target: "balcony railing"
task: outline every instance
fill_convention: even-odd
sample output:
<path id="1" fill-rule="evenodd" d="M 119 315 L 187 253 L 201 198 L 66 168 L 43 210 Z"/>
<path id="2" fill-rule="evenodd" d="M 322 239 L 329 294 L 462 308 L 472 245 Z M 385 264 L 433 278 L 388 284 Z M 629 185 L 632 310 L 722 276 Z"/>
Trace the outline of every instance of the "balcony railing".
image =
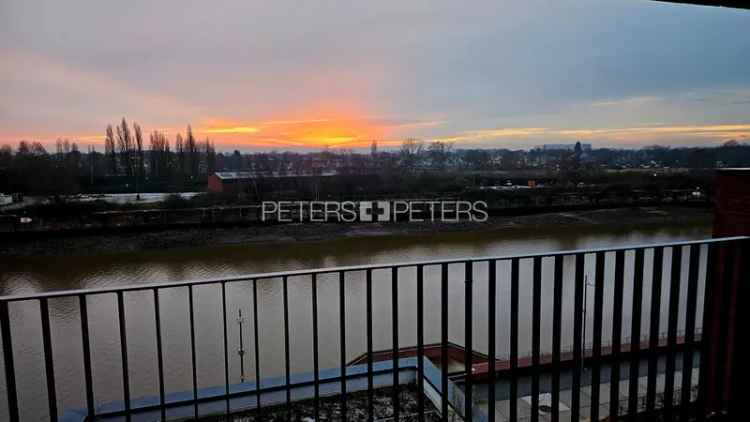
<path id="1" fill-rule="evenodd" d="M 417 394 L 417 419 L 437 413 L 444 422 L 457 415 L 464 420 L 496 420 L 496 383 L 502 379 L 509 383 L 508 421 L 540 419 L 540 380 L 544 373 L 551 377 L 551 421 L 560 420 L 561 374 L 570 374 L 570 420 L 580 420 L 584 408 L 590 420 L 664 412 L 687 419 L 700 414 L 708 390 L 726 404 L 728 362 L 709 362 L 707 345 L 726 335 L 735 322 L 728 311 L 722 320 L 713 320 L 705 305 L 724 307 L 733 299 L 727 291 L 717 300 L 703 296 L 715 277 L 737 278 L 748 255 L 748 237 L 507 256 L 473 258 L 265 273 L 229 278 L 67 291 L 0 297 L 0 329 L 2 336 L 5 410 L 0 404 L 0 420 L 60 420 L 68 407 L 62 410 L 57 392 L 68 383 L 82 383 L 81 419 L 89 420 L 119 417 L 169 420 L 171 410 L 189 408 L 194 418 L 205 415 L 204 405 L 223 401 L 223 413 L 288 407 L 304 396 L 313 401 L 312 418 L 320 421 L 321 398 L 337 397 L 343 421 L 357 419 L 346 409 L 356 381 L 366 393 L 366 420 L 374 420 L 374 392 L 387 380 L 392 389 L 390 420 L 401 420 L 399 387 L 405 372 L 414 370 L 417 392 L 436 392 L 435 409 L 429 410 L 428 394 Z M 187 394 L 175 394 L 166 388 L 166 365 L 174 358 L 165 352 L 163 325 L 183 319 L 190 351 L 187 366 L 191 388 Z M 239 342 L 242 378 L 238 384 L 230 374 L 231 337 L 229 302 L 240 297 L 247 299 L 252 326 L 247 356 L 254 371 L 245 380 L 243 339 Z M 154 347 L 158 395 L 148 399 L 148 392 L 134 390 L 132 379 L 151 367 L 134 363 L 129 347 L 136 342 Z M 58 301 L 75 308 L 80 331 L 80 347 L 60 346 L 54 328 L 61 324 L 50 310 Z M 94 380 L 95 362 L 109 362 L 95 371 L 120 380 L 121 402 L 102 404 Z M 310 344 L 300 346 L 290 325 L 290 292 L 299 300 L 302 291 L 307 305 L 294 307 L 294 315 L 309 308 L 308 332 L 301 333 Z M 96 353 L 92 325 L 113 316 L 116 346 Z M 217 344 L 196 333 L 196 314 L 215 310 L 220 317 Z M 199 389 L 199 350 L 211 350 L 208 368 L 224 380 L 210 389 Z M 519 415 L 519 378 L 530 377 L 530 414 Z M 456 363 L 447 350 L 452 343 L 463 345 L 462 376 L 449 378 L 448 368 Z M 426 331 L 442 347 L 435 368 L 425 356 Z M 186 313 L 163 309 L 165 299 L 173 304 L 177 290 L 186 292 Z M 582 366 L 591 372 L 585 381 L 591 386 L 590 403 L 581 404 Z M 261 300 L 278 300 L 280 317 L 264 316 Z M 648 360 L 646 396 L 638 394 L 641 361 Z M 211 304 L 195 299 L 197 289 L 213 289 L 218 300 Z M 697 401 L 691 395 L 694 359 L 700 357 Z M 487 389 L 486 407 L 477 406 L 475 395 L 480 382 L 493 387 Z M 388 360 L 375 362 L 376 343 L 390 343 Z M 602 366 L 609 368 L 609 397 L 601 397 Z M 26 346 L 36 323 L 39 327 L 39 353 Z M 312 362 L 307 371 L 291 368 L 300 353 Z M 59 366 L 74 361 L 82 365 L 80 381 L 75 371 L 60 371 Z M 349 357 L 365 352 L 366 363 L 355 368 L 348 366 Z M 280 295 L 262 299 L 260 291 L 269 281 Z M 656 391 L 660 359 L 665 359 L 663 391 Z M 523 343 L 530 345 L 530 365 L 521 368 Z M 262 319 L 276 323 L 274 332 L 262 334 Z M 416 346 L 416 359 L 402 357 L 401 349 Z M 628 379 L 627 405 L 623 405 L 620 383 Z M 43 376 L 26 376 L 35 361 Z M 365 342 L 358 346 L 348 336 L 363 334 Z M 267 343 L 279 343 L 283 346 L 264 354 Z M 683 369 L 679 385 L 674 385 L 678 365 Z M 135 314 L 149 315 L 135 323 L 128 322 Z M 100 304 L 100 298 L 111 300 L 111 310 Z M 274 379 L 261 377 L 261 372 L 281 375 Z M 608 415 L 599 410 L 602 403 L 609 403 Z M 475 352 L 487 355 L 483 366 Z M 720 377 L 709 377 L 708 367 Z M 238 294 L 227 294 L 238 285 Z"/>

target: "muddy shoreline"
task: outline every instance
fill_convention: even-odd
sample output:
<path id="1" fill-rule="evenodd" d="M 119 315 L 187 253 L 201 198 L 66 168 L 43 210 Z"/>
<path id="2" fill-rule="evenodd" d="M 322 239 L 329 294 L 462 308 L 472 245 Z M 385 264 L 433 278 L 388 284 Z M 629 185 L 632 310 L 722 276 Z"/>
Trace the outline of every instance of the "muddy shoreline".
<path id="1" fill-rule="evenodd" d="M 574 230 L 583 227 L 600 226 L 608 228 L 620 228 L 668 225 L 710 225 L 714 215 L 711 209 L 688 207 L 664 207 L 654 206 L 568 212 L 560 212 L 508 217 L 492 217 L 484 223 L 474 222 L 446 223 L 438 222 L 409 223 L 405 222 L 344 224 L 332 223 L 307 223 L 261 226 L 227 227 L 193 227 L 134 233 L 115 233 L 103 235 L 73 235 L 26 239 L 0 239 L 0 256 L 6 257 L 21 256 L 51 256 L 112 253 L 239 244 L 272 245 L 346 238 L 377 236 L 430 235 L 440 232 L 492 232 L 528 230 Z"/>

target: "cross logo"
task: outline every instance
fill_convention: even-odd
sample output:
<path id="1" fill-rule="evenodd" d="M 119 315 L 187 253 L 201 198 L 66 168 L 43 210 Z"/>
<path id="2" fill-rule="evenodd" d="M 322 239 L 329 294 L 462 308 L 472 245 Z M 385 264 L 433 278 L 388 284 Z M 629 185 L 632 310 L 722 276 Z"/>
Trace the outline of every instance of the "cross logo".
<path id="1" fill-rule="evenodd" d="M 372 222 L 374 218 L 379 222 L 386 222 L 390 221 L 390 203 L 386 201 L 376 201 L 372 202 L 359 202 L 359 213 L 360 221 L 365 222 Z"/>

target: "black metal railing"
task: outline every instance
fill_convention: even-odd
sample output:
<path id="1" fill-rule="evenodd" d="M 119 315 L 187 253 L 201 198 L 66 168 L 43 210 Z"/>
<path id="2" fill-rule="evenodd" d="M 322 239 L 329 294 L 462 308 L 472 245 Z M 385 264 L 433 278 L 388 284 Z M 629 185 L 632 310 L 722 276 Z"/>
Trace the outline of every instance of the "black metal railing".
<path id="1" fill-rule="evenodd" d="M 367 420 L 375 418 L 375 378 L 384 372 L 375 369 L 373 320 L 380 317 L 373 308 L 373 284 L 390 279 L 390 289 L 382 289 L 390 298 L 390 354 L 393 391 L 390 419 L 398 421 L 401 397 L 399 393 L 401 348 L 415 345 L 404 343 L 399 307 L 404 282 L 415 284 L 416 330 L 416 383 L 419 392 L 426 390 L 425 381 L 444 398 L 451 396 L 448 374 L 451 320 L 463 318 L 463 389 L 464 397 L 459 403 L 443 399 L 430 410 L 424 394 L 416 394 L 418 420 L 437 411 L 446 422 L 453 411 L 466 420 L 496 420 L 496 383 L 502 379 L 509 382 L 508 420 L 539 420 L 542 372 L 551 374 L 551 421 L 560 421 L 561 373 L 570 374 L 570 420 L 581 419 L 581 389 L 584 381 L 591 387 L 590 402 L 585 405 L 589 420 L 600 420 L 602 368 L 609 368 L 609 420 L 624 416 L 620 380 L 628 379 L 626 415 L 632 419 L 638 414 L 660 412 L 686 419 L 696 416 L 707 387 L 703 370 L 699 378 L 697 403 L 691 397 L 696 349 L 725 332 L 732 321 L 697 321 L 705 303 L 720 303 L 701 296 L 717 272 L 719 262 L 731 269 L 720 273 L 724 277 L 744 277 L 742 266 L 731 264 L 748 259 L 748 237 L 719 239 L 510 256 L 457 259 L 267 273 L 228 278 L 56 292 L 0 297 L 0 322 L 7 417 L 11 421 L 23 420 L 26 410 L 18 402 L 23 394 L 16 386 L 24 374 L 14 364 L 19 352 L 13 345 L 19 329 L 14 330 L 13 307 L 38 303 L 41 328 L 43 384 L 29 392 L 37 395 L 46 388 L 47 418 L 55 422 L 61 417 L 56 388 L 66 382 L 56 370 L 50 302 L 76 298 L 80 319 L 82 373 L 86 420 L 122 415 L 129 417 L 146 412 L 156 412 L 166 421 L 170 407 L 191 406 L 197 419 L 200 405 L 218 398 L 225 401 L 224 413 L 236 411 L 230 401 L 252 394 L 256 413 L 286 404 L 286 418 L 291 419 L 292 390 L 312 386 L 313 418 L 319 420 L 322 396 L 321 387 L 335 380 L 342 419 L 354 419 L 347 413 L 350 379 L 366 378 Z M 101 317 L 89 313 L 89 299 L 104 295 L 115 296 L 120 356 L 114 358 L 122 369 L 122 408 L 114 409 L 97 406 L 92 373 L 91 319 Z M 173 312 L 166 316 L 159 302 L 165 290 L 187 288 L 192 393 L 186 398 L 167 400 L 162 323 L 165 317 L 178 318 Z M 128 328 L 125 298 L 138 292 L 151 292 L 157 365 L 158 401 L 134 405 L 134 397 L 144 396 L 142 391 L 131 391 L 128 344 L 144 334 Z M 221 337 L 224 381 L 219 394 L 199 395 L 194 289 L 203 286 L 220 287 Z M 254 389 L 234 389 L 230 382 L 228 334 L 227 287 L 238 282 L 252 289 Z M 260 351 L 265 338 L 259 334 L 258 282 L 277 278 L 282 282 L 284 376 L 281 384 L 262 383 Z M 312 380 L 295 380 L 291 369 L 290 278 L 310 280 Z M 347 370 L 347 346 L 347 277 L 353 273 L 364 274 L 365 325 L 366 370 L 358 374 Z M 439 303 L 440 378 L 425 378 L 425 325 L 425 308 L 426 284 Z M 338 329 L 338 376 L 321 378 L 320 333 Z M 338 324 L 319 319 L 319 277 L 334 276 L 338 286 L 329 308 L 338 310 Z M 519 355 L 520 323 L 530 318 L 530 365 Z M 530 377 L 531 401 L 528 415 L 519 412 L 519 378 Z M 648 360 L 646 398 L 637 394 L 642 360 Z M 454 284 L 463 282 L 463 310 L 450 305 Z M 486 410 L 475 407 L 474 392 L 488 384 Z M 474 361 L 480 342 L 487 357 L 486 373 L 478 374 L 479 362 Z M 521 312 L 520 290 L 530 288 L 530 313 Z M 666 359 L 663 392 L 656 392 L 660 358 Z M 264 402 L 267 392 L 284 392 L 284 403 Z M 551 331 L 551 352 L 542 351 L 543 331 Z M 593 295 L 593 313 L 586 314 L 584 301 Z M 509 324 L 508 336 L 497 335 L 500 324 Z M 585 364 L 591 369 L 586 381 L 578 369 Z M 680 385 L 674 385 L 678 362 L 682 369 Z M 563 343 L 566 339 L 572 340 L 570 360 Z M 476 317 L 478 308 L 486 309 L 485 322 Z M 477 296 L 478 285 L 485 284 L 486 297 Z M 586 333 L 585 319 L 593 320 L 592 333 Z M 648 314 L 644 321 L 644 297 L 649 298 Z M 572 292 L 572 307 L 564 308 L 564 301 Z M 508 320 L 497 316 L 498 311 L 508 309 Z M 701 368 L 705 368 L 707 353 L 700 353 Z M 551 355 L 551 366 L 543 366 L 542 358 Z M 509 360 L 501 375 L 498 361 Z M 27 397 L 24 403 L 39 402 L 41 397 Z M 542 305 L 551 294 L 551 310 Z M 660 326 L 666 325 L 666 340 L 660 335 Z M 572 311 L 572 328 L 564 319 Z M 461 277 L 452 272 L 457 267 L 463 267 Z M 414 278 L 403 276 L 406 270 L 414 271 Z M 436 277 L 426 278 L 427 269 L 433 270 Z M 563 335 L 564 329 L 572 331 L 572 338 Z M 621 371 L 622 364 L 628 364 L 628 373 Z M 681 394 L 679 402 L 674 400 L 676 390 Z M 498 293 L 508 295 L 500 303 Z M 549 330 L 545 322 L 551 311 Z M 594 285 L 586 284 L 590 274 Z M 544 281 L 552 281 L 548 290 Z"/>

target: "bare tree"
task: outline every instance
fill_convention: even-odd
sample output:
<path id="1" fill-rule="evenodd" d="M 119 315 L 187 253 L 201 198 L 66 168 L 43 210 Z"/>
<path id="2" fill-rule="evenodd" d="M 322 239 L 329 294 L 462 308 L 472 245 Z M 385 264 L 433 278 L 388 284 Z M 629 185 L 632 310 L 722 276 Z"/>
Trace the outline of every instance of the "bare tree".
<path id="1" fill-rule="evenodd" d="M 207 138 L 205 142 L 206 170 L 206 174 L 209 175 L 216 171 L 216 156 L 215 147 L 213 142 Z"/>
<path id="2" fill-rule="evenodd" d="M 180 178 L 184 178 L 186 174 L 186 164 L 185 149 L 183 139 L 179 132 L 176 136 L 175 142 L 176 164 L 177 172 Z"/>
<path id="3" fill-rule="evenodd" d="M 31 151 L 32 155 L 39 156 L 45 156 L 48 154 L 46 150 L 43 145 L 39 142 L 33 142 L 31 145 Z"/>
<path id="4" fill-rule="evenodd" d="M 136 123 L 134 122 L 133 126 L 134 128 L 135 139 L 136 157 L 137 162 L 135 163 L 136 170 L 137 168 L 136 175 L 137 179 L 139 180 L 143 178 L 145 174 L 145 160 L 143 148 L 143 140 L 141 127 Z"/>
<path id="5" fill-rule="evenodd" d="M 58 161 L 62 161 L 64 156 L 63 149 L 63 142 L 61 138 L 57 138 L 56 143 L 56 152 L 55 159 Z"/>
<path id="6" fill-rule="evenodd" d="M 198 146 L 192 132 L 191 126 L 188 124 L 184 147 L 187 157 L 187 162 L 188 166 L 187 171 L 191 178 L 197 178 L 199 171 L 200 158 L 199 153 Z"/>
<path id="7" fill-rule="evenodd" d="M 125 171 L 126 176 L 130 177 L 134 174 L 133 159 L 133 141 L 130 129 L 124 117 L 123 118 L 121 123 L 117 128 L 117 141 L 120 158 L 120 164 Z"/>
<path id="8" fill-rule="evenodd" d="M 427 149 L 428 154 L 434 166 L 440 169 L 444 168 L 450 156 L 451 151 L 453 147 L 453 143 L 438 141 L 430 143 Z"/>
<path id="9" fill-rule="evenodd" d="M 105 151 L 106 167 L 109 174 L 113 175 L 117 174 L 117 159 L 115 141 L 114 132 L 111 124 L 106 127 L 105 146 Z"/>
<path id="10" fill-rule="evenodd" d="M 141 127 L 137 123 L 133 122 L 134 130 L 135 145 L 134 164 L 134 169 L 135 185 L 137 196 L 137 200 L 140 200 L 140 190 L 142 181 L 145 173 L 145 169 L 143 147 L 143 140 Z"/>
<path id="11" fill-rule="evenodd" d="M 17 154 L 23 156 L 32 154 L 31 153 L 31 147 L 28 141 L 23 140 L 19 142 L 19 145 L 17 150 Z"/>
<path id="12" fill-rule="evenodd" d="M 10 167 L 12 160 L 12 148 L 8 144 L 3 144 L 0 148 L 0 170 L 6 169 Z"/>
<path id="13" fill-rule="evenodd" d="M 170 157 L 170 153 L 169 142 L 167 138 L 162 132 L 154 131 L 150 136 L 150 170 L 152 178 L 162 178 L 167 176 L 168 172 Z"/>
<path id="14" fill-rule="evenodd" d="M 413 169 L 416 165 L 419 156 L 422 152 L 424 146 L 423 141 L 412 138 L 408 138 L 402 142 L 400 153 L 402 166 L 409 170 Z"/>

